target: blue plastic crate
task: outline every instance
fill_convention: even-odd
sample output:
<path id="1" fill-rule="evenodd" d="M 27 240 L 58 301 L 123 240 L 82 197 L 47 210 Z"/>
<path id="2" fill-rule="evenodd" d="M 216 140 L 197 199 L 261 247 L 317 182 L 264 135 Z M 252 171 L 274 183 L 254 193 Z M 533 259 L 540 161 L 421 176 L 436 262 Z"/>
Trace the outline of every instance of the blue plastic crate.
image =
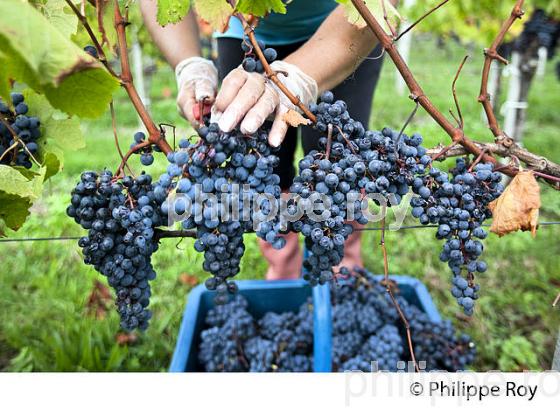
<path id="1" fill-rule="evenodd" d="M 280 312 L 295 311 L 306 301 L 309 296 L 313 296 L 314 312 L 314 372 L 331 372 L 332 316 L 329 287 L 325 285 L 312 288 L 303 280 L 268 281 L 256 280 L 249 281 L 237 281 L 239 292 L 248 300 L 250 313 L 259 318 L 269 311 Z M 190 292 L 180 328 L 178 340 L 175 349 L 169 371 L 174 372 L 191 372 L 202 371 L 197 359 L 200 333 L 204 326 L 204 319 L 209 309 L 213 307 L 214 292 L 208 291 L 203 285 L 199 285 Z M 426 287 L 417 279 L 406 276 L 390 276 L 399 286 L 400 293 L 408 302 L 417 306 L 422 310 L 434 321 L 442 321 Z M 381 275 L 376 279 L 383 279 Z"/>
<path id="2" fill-rule="evenodd" d="M 311 288 L 305 280 L 282 280 L 274 281 L 248 280 L 246 281 L 236 281 L 240 294 L 246 298 L 249 304 L 249 312 L 258 319 L 271 310 L 278 313 L 290 311 L 296 312 L 299 308 L 309 297 L 313 297 L 314 311 L 314 364 L 314 372 L 330 371 L 330 367 L 321 367 L 330 361 L 331 342 L 330 331 L 324 331 L 330 327 L 331 317 L 329 290 L 328 286 L 319 286 Z M 198 285 L 189 294 L 181 325 L 177 342 L 169 370 L 171 372 L 192 372 L 203 371 L 199 364 L 197 359 L 200 334 L 204 327 L 204 319 L 207 313 L 214 305 L 215 292 L 208 291 L 204 285 Z"/>

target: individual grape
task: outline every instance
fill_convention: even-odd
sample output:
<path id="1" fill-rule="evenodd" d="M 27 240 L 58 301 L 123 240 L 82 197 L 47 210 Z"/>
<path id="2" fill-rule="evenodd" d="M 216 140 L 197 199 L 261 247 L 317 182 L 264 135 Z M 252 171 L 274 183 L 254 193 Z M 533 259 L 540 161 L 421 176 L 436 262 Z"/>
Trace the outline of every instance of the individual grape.
<path id="1" fill-rule="evenodd" d="M 243 69 L 248 72 L 254 72 L 256 69 L 256 62 L 254 58 L 250 57 L 247 57 L 243 60 L 242 65 Z"/>
<path id="2" fill-rule="evenodd" d="M 265 58 L 269 64 L 276 60 L 277 56 L 277 53 L 275 49 L 271 48 L 267 48 L 263 50 L 263 53 Z"/>
<path id="3" fill-rule="evenodd" d="M 96 47 L 92 45 L 87 45 L 84 47 L 84 51 L 88 54 L 97 59 L 99 58 L 98 51 Z"/>

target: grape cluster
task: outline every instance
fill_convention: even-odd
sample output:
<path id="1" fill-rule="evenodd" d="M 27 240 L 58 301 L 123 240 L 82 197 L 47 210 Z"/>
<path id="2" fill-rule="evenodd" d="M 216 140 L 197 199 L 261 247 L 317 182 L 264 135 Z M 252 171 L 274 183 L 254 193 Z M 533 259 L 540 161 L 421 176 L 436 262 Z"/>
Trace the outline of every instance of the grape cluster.
<path id="1" fill-rule="evenodd" d="M 22 94 L 13 92 L 11 95 L 11 102 L 13 106 L 13 110 L 5 103 L 0 98 L 0 116 L 8 125 L 0 121 L 0 164 L 22 166 L 28 169 L 32 167 L 31 156 L 38 155 L 39 147 L 37 141 L 41 136 L 40 125 L 40 120 L 36 117 L 26 115 L 28 111 L 28 107 L 24 101 L 24 97 Z"/>
<path id="2" fill-rule="evenodd" d="M 122 328 L 129 331 L 138 328 L 142 330 L 147 328 L 151 313 L 147 308 L 151 294 L 149 281 L 157 277 L 151 263 L 151 255 L 159 248 L 154 228 L 164 222 L 159 212 L 160 204 L 155 197 L 151 177 L 144 173 L 135 178 L 127 176 L 118 181 L 109 171 L 104 171 L 100 174 L 88 171 L 81 174 L 81 179 L 72 192 L 71 203 L 67 209 L 67 214 L 89 232 L 77 242 L 82 249 L 85 263 L 93 265 L 96 270 L 107 277 L 109 285 L 115 289 L 117 309 L 120 315 Z"/>
<path id="3" fill-rule="evenodd" d="M 478 260 L 483 250 L 482 239 L 486 238 L 487 234 L 482 225 L 486 219 L 492 216 L 487 205 L 503 192 L 503 187 L 500 183 L 501 174 L 493 171 L 492 164 L 476 164 L 471 171 L 465 158 L 457 158 L 455 167 L 451 171 L 451 180 L 447 173 L 433 167 L 423 176 L 418 176 L 413 183 L 413 191 L 419 195 L 411 200 L 412 214 L 423 224 L 438 224 L 436 237 L 445 241 L 440 257 L 440 261 L 447 262 L 454 276 L 451 292 L 467 315 L 473 315 L 474 302 L 478 297 L 479 286 L 474 283 L 475 273 L 484 273 L 487 269 L 486 262 Z"/>
<path id="4" fill-rule="evenodd" d="M 347 280 L 341 281 L 339 286 L 332 285 L 333 321 L 333 369 L 340 371 L 358 370 L 363 371 L 372 371 L 372 362 L 376 363 L 373 369 L 392 371 L 403 370 L 398 368 L 398 362 L 410 360 L 409 352 L 401 319 L 383 285 L 368 272 L 356 267 Z M 432 322 L 425 313 L 402 297 L 396 296 L 399 304 L 411 327 L 411 333 L 416 360 L 426 362 L 426 370 L 440 370 L 455 371 L 462 370 L 474 360 L 476 349 L 467 334 L 457 335 L 450 321 Z"/>
<path id="5" fill-rule="evenodd" d="M 141 164 L 145 166 L 149 166 L 153 164 L 154 160 L 153 151 L 159 152 L 159 148 L 155 145 L 150 145 L 135 151 L 135 154 L 140 155 L 140 160 Z M 146 136 L 143 132 L 139 131 L 134 134 L 134 142 L 130 146 L 131 149 L 133 149 L 138 145 L 146 141 Z"/>
<path id="6" fill-rule="evenodd" d="M 307 213 L 299 220 L 291 224 L 291 230 L 304 234 L 306 247 L 312 255 L 303 263 L 308 273 L 306 277 L 312 284 L 324 284 L 334 277 L 333 267 L 341 262 L 344 252 L 344 242 L 354 229 L 347 221 L 352 218 L 360 224 L 366 224 L 368 220 L 364 213 L 368 206 L 368 200 L 363 194 L 375 194 L 389 206 L 399 204 L 402 198 L 408 191 L 415 174 L 424 172 L 431 160 L 422 144 L 422 137 L 418 134 L 410 136 L 385 128 L 381 131 L 366 131 L 361 123 L 351 118 L 344 101 L 335 101 L 332 91 L 322 93 L 320 104 L 312 104 L 309 108 L 317 117 L 315 128 L 326 135 L 319 139 L 320 150 L 312 150 L 299 163 L 299 174 L 294 179 L 290 192 L 298 195 L 292 206 L 302 206 L 309 208 L 313 194 L 320 194 L 328 201 L 322 213 L 323 221 L 319 222 L 312 214 Z"/>
<path id="7" fill-rule="evenodd" d="M 274 248 L 279 249 L 285 245 L 285 239 L 279 235 L 282 226 L 279 215 L 271 213 L 280 200 L 280 179 L 273 170 L 279 161 L 274 149 L 268 143 L 269 123 L 265 123 L 254 135 L 244 135 L 237 129 L 228 133 L 222 132 L 216 123 L 198 129 L 200 138 L 193 144 L 186 140 L 181 140 L 179 150 L 168 155 L 169 164 L 166 173 L 162 175 L 156 185 L 155 196 L 162 201 L 169 197 L 162 205 L 162 212 L 185 216 L 181 222 L 184 229 L 196 228 L 197 236 L 194 246 L 197 251 L 204 252 L 203 269 L 214 275 L 205 282 L 208 289 L 217 290 L 216 303 L 226 303 L 229 294 L 237 290 L 235 283 L 227 281 L 239 272 L 239 264 L 244 252 L 243 233 L 256 230 L 257 236 L 271 243 Z M 186 209 L 187 202 L 181 199 L 178 194 L 188 196 L 192 204 L 191 209 Z M 255 201 L 260 194 L 267 195 L 262 201 Z M 234 214 L 233 209 L 239 209 L 239 215 Z"/>
<path id="8" fill-rule="evenodd" d="M 308 372 L 312 370 L 313 321 L 311 299 L 303 304 L 296 313 L 292 312 L 277 313 L 268 312 L 257 321 L 248 311 L 248 303 L 240 294 L 224 305 L 217 305 L 208 312 L 205 321 L 207 328 L 201 332 L 198 357 L 199 362 L 206 372 L 237 372 L 241 371 L 258 372 Z"/>
<path id="9" fill-rule="evenodd" d="M 255 54 L 253 47 L 250 41 L 246 38 L 243 39 L 241 46 L 245 54 L 242 64 L 243 69 L 248 72 L 264 73 L 265 71 L 262 63 Z M 269 64 L 277 59 L 277 51 L 273 48 L 266 48 L 264 43 L 260 40 L 257 42 L 260 49 L 261 49 L 266 60 Z"/>

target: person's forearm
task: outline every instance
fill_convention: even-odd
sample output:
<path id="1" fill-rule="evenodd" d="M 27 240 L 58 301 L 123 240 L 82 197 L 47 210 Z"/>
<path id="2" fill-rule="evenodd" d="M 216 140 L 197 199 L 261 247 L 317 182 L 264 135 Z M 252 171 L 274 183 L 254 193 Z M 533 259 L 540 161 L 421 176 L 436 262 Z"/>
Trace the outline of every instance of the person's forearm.
<path id="1" fill-rule="evenodd" d="M 317 81 L 319 92 L 334 88 L 350 75 L 378 43 L 376 38 L 367 27 L 359 28 L 348 22 L 344 12 L 343 6 L 338 6 L 323 23 L 314 35 L 301 47 L 285 59 L 285 61 L 294 64 Z"/>
<path id="2" fill-rule="evenodd" d="M 157 46 L 169 64 L 174 68 L 178 63 L 187 58 L 195 56 L 200 56 L 201 52 L 200 47 L 198 27 L 195 14 L 192 10 L 177 24 L 170 24 L 164 27 L 160 26 L 156 19 L 157 11 L 157 5 L 156 0 L 140 0 L 140 6 L 145 25 Z"/>

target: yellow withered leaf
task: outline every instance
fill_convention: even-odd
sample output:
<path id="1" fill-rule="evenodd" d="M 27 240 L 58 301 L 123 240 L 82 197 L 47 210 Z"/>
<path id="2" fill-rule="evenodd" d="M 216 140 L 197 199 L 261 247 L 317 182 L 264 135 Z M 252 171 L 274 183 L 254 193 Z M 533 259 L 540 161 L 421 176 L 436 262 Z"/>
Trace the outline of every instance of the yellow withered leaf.
<path id="1" fill-rule="evenodd" d="M 538 222 L 539 210 L 541 205 L 540 194 L 540 188 L 531 170 L 526 170 L 518 173 L 513 179 L 509 185 L 499 197 L 489 204 L 489 208 L 492 212 L 493 216 L 493 220 L 490 231 L 501 236 L 519 230 L 526 231 L 530 230 L 533 237 L 536 235 L 536 230 Z"/>

